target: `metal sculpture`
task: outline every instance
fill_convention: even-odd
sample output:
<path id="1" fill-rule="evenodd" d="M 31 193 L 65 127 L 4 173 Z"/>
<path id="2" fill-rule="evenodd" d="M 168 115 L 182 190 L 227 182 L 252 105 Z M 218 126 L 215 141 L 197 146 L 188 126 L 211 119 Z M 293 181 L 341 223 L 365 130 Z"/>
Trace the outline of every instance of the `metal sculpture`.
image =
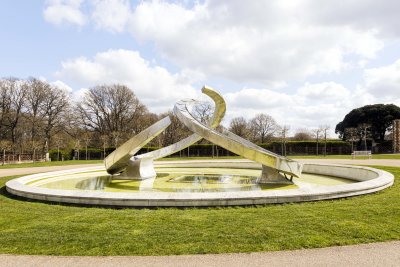
<path id="1" fill-rule="evenodd" d="M 201 140 L 203 137 L 195 133 L 184 139 L 166 147 L 150 152 L 136 156 L 139 158 L 148 157 L 155 159 L 162 158 L 180 151 L 189 146 Z M 210 124 L 210 128 L 214 128 L 218 126 L 222 120 L 225 114 L 226 110 L 226 104 L 224 99 L 219 93 L 212 89 L 208 87 L 204 86 L 202 89 L 202 93 L 206 94 L 208 96 L 213 100 L 215 104 L 215 108 L 213 113 L 213 117 L 211 119 L 209 123 Z"/>
<path id="2" fill-rule="evenodd" d="M 166 128 L 170 125 L 171 122 L 169 117 L 167 116 L 144 130 L 120 146 L 115 150 L 108 156 L 106 157 L 104 161 L 107 172 L 111 174 L 115 174 L 120 173 L 126 171 L 128 166 L 133 165 L 134 170 L 138 164 L 135 161 L 134 155 L 145 145 L 154 138 L 158 135 Z M 136 172 L 131 170 L 130 172 Z"/>
<path id="3" fill-rule="evenodd" d="M 182 100 L 176 103 L 174 107 L 174 112 L 180 121 L 194 133 L 192 135 L 176 143 L 161 149 L 140 155 L 135 155 L 142 147 L 159 134 L 170 125 L 170 119 L 167 117 L 159 121 L 132 138 L 118 148 L 105 159 L 106 170 L 111 174 L 121 173 L 118 179 L 143 179 L 156 177 L 156 173 L 153 165 L 153 160 L 170 155 L 187 147 L 203 138 L 228 150 L 247 159 L 258 162 L 262 164 L 262 173 L 257 183 L 278 184 L 291 184 L 293 177 L 300 177 L 302 169 L 302 164 L 264 149 L 228 131 L 221 133 L 217 132 L 214 128 L 218 126 L 225 114 L 226 106 L 224 99 L 218 92 L 208 87 L 204 86 L 201 91 L 210 97 L 215 102 L 215 107 L 212 119 L 204 124 L 195 119 L 189 111 L 192 106 L 199 102 L 195 100 Z"/>

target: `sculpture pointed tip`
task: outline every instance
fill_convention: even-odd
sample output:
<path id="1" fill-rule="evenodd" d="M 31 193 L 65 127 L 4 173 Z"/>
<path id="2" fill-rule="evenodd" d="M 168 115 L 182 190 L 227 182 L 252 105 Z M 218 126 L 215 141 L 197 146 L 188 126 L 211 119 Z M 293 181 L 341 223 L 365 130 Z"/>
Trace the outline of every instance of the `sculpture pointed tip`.
<path id="1" fill-rule="evenodd" d="M 201 90 L 202 90 L 202 92 L 206 91 L 207 90 L 211 90 L 216 91 L 214 89 L 207 85 L 204 85 Z"/>

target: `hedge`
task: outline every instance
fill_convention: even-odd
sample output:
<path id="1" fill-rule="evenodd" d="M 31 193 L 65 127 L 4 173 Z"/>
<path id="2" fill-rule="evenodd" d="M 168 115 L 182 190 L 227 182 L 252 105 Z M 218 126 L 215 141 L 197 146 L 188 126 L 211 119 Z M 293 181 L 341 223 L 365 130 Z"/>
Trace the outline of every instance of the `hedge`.
<path id="1" fill-rule="evenodd" d="M 171 155 L 171 157 L 204 156 L 212 156 L 213 148 L 214 146 L 214 156 L 233 156 L 235 154 L 219 146 L 211 144 L 195 144 L 190 146 L 190 147 Z M 316 141 L 288 141 L 285 143 L 286 149 L 286 155 L 308 155 L 323 154 L 325 153 L 325 144 L 324 140 L 320 140 L 318 146 L 318 152 Z M 351 144 L 347 142 L 338 140 L 327 140 L 326 145 L 326 154 L 351 154 Z M 282 143 L 278 141 L 267 143 L 257 145 L 278 154 L 282 154 Z M 93 148 L 88 148 L 87 151 L 88 155 L 88 159 L 104 159 L 104 153 L 103 149 Z M 72 150 L 60 150 L 60 159 L 68 160 L 73 158 L 77 159 L 78 151 Z M 157 147 L 142 147 L 136 154 L 140 154 L 160 149 Z M 79 159 L 86 159 L 86 149 L 79 149 Z M 50 150 L 50 156 L 52 160 L 57 160 L 57 150 Z M 107 147 L 105 150 L 106 156 L 116 149 L 113 147 Z"/>

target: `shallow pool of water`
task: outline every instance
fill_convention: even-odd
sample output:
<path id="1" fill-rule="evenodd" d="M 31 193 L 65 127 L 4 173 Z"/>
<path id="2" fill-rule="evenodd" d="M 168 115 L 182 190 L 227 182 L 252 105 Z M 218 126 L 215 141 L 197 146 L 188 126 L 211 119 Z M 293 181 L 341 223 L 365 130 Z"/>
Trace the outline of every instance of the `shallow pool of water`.
<path id="1" fill-rule="evenodd" d="M 109 175 L 104 171 L 98 171 L 75 173 L 67 175 L 57 176 L 52 176 L 33 182 L 27 185 L 42 187 L 52 189 L 77 190 L 98 190 L 106 192 L 193 192 L 224 192 L 247 191 L 272 190 L 293 189 L 299 188 L 299 185 L 314 186 L 326 186 L 353 183 L 354 181 L 337 177 L 309 174 L 303 174 L 301 178 L 294 178 L 295 185 L 261 185 L 257 184 L 257 180 L 260 175 L 260 170 L 248 169 L 206 168 L 157 168 L 157 177 L 153 179 L 140 180 L 125 180 L 117 175 L 113 176 Z"/>

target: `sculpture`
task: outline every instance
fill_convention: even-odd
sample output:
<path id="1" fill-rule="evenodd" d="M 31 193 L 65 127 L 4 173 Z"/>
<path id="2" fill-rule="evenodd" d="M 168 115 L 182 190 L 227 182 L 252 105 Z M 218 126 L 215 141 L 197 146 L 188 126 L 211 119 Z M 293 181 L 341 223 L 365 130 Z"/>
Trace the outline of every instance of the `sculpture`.
<path id="1" fill-rule="evenodd" d="M 224 99 L 218 92 L 208 87 L 204 86 L 201 91 L 210 97 L 215 102 L 215 108 L 212 119 L 205 124 L 199 122 L 190 114 L 189 110 L 190 106 L 196 103 L 196 100 L 182 100 L 177 102 L 174 107 L 174 112 L 180 121 L 194 133 L 190 136 L 176 143 L 158 150 L 139 155 L 135 155 L 140 149 L 164 130 L 171 123 L 169 117 L 165 117 L 133 137 L 115 150 L 105 160 L 105 166 L 108 173 L 113 174 L 120 174 L 117 179 L 139 179 L 156 178 L 156 173 L 153 166 L 153 160 L 170 155 L 183 149 L 195 143 L 203 138 L 245 158 L 262 164 L 262 173 L 257 183 L 265 184 L 292 184 L 292 177 L 300 177 L 302 169 L 302 164 L 264 149 L 251 142 L 236 135 L 228 131 L 221 133 L 217 132 L 214 128 L 218 126 L 225 114 L 226 106 Z"/>

